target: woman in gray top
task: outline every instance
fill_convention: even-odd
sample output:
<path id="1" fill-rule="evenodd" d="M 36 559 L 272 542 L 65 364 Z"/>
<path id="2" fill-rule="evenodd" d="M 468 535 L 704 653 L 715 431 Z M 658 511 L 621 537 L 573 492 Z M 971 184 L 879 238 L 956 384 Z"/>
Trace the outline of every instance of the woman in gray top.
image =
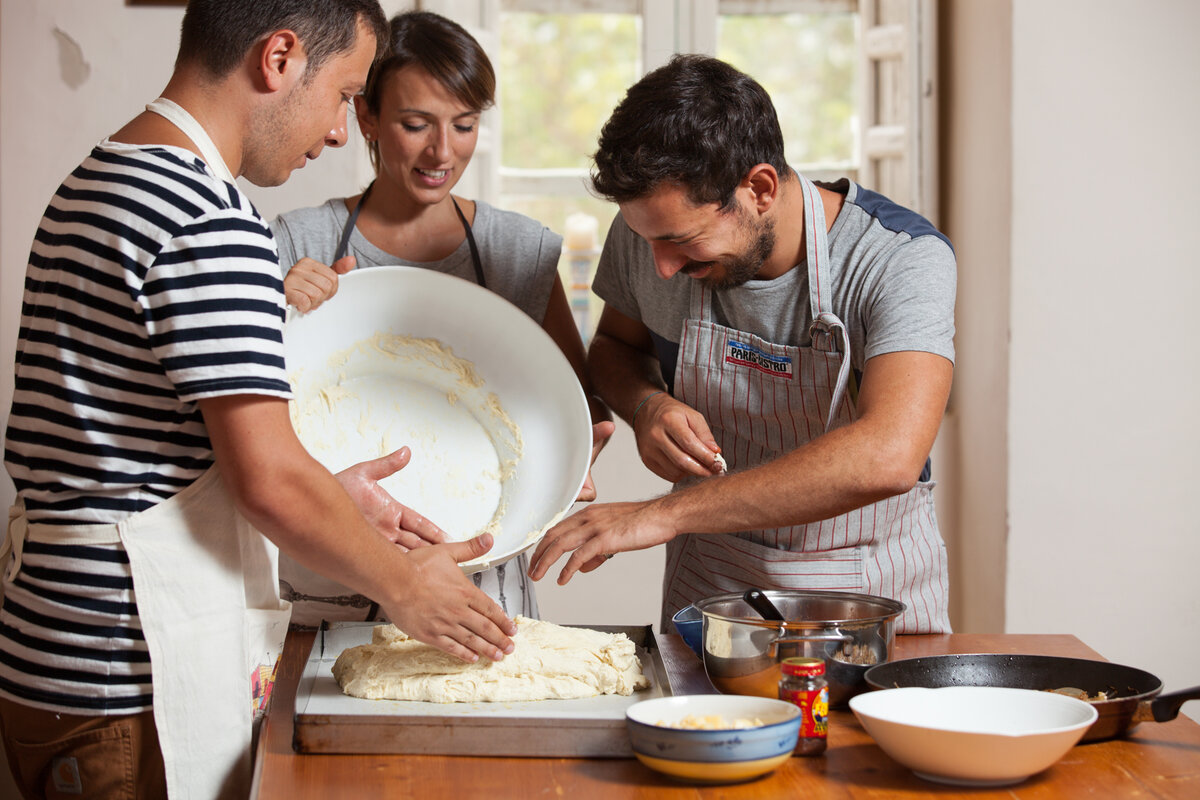
<path id="1" fill-rule="evenodd" d="M 475 152 L 481 113 L 494 103 L 495 76 L 490 62 L 476 40 L 456 23 L 430 12 L 408 12 L 390 20 L 390 53 L 372 68 L 363 95 L 354 97 L 359 127 L 368 145 L 377 177 L 362 194 L 283 214 L 271 224 L 278 246 L 281 265 L 292 265 L 284 277 L 287 301 L 301 311 L 311 310 L 336 292 L 338 276 L 354 268 L 403 264 L 435 270 L 479 283 L 521 308 L 554 339 L 576 372 L 592 407 L 594 458 L 614 429 L 606 407 L 592 395 L 584 370 L 585 352 L 557 271 L 562 238 L 533 219 L 450 194 Z M 293 624 L 316 625 L 322 620 L 376 620 L 379 606 L 281 556 L 280 576 L 284 598 L 293 601 Z M 477 583 L 510 614 L 538 615 L 525 556 L 473 576 Z M 594 500 L 595 491 L 589 476 L 579 500 Z"/>

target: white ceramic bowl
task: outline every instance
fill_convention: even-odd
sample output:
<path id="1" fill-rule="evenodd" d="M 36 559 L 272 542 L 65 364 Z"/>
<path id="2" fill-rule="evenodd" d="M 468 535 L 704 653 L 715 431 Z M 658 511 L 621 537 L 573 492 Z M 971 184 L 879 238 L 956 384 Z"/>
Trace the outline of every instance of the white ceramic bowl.
<path id="1" fill-rule="evenodd" d="M 1023 689 L 967 686 L 938 688 L 900 688 L 873 691 L 850 698 L 849 706 L 869 734 L 887 754 L 923 778 L 942 783 L 979 786 L 997 786 L 1016 783 L 1053 765 L 1078 742 L 1097 716 L 1096 709 L 1084 701 L 1051 692 Z"/>
<path id="2" fill-rule="evenodd" d="M 547 528 L 572 506 L 586 476 L 590 461 L 591 427 L 587 403 L 574 372 L 552 339 L 518 307 L 472 282 L 414 267 L 371 267 L 341 276 L 337 294 L 312 313 L 291 316 L 285 330 L 285 351 L 298 409 L 312 409 L 322 390 L 338 392 L 327 415 L 293 413 L 302 442 L 333 472 L 408 444 L 414 453 L 408 467 L 380 482 L 396 499 L 432 520 L 458 541 L 469 538 L 491 524 L 495 542 L 489 554 L 462 565 L 469 574 L 504 562 L 536 544 Z M 448 360 L 413 339 L 434 339 L 451 349 L 453 358 Z M 453 368 L 470 361 L 483 384 L 473 385 Z M 372 345 L 387 336 L 395 353 L 387 353 Z M 494 410 L 497 402 L 518 433 Z"/>
<path id="3" fill-rule="evenodd" d="M 713 784 L 746 781 L 771 772 L 791 757 L 796 746 L 801 719 L 798 707 L 788 702 L 758 697 L 713 694 L 661 697 L 636 703 L 627 709 L 626 718 L 633 751 L 643 764 L 662 773 L 688 782 Z M 719 718 L 731 726 L 739 719 L 761 722 L 749 727 L 728 727 L 711 729 L 675 728 L 669 725 L 688 717 L 701 718 Z"/>

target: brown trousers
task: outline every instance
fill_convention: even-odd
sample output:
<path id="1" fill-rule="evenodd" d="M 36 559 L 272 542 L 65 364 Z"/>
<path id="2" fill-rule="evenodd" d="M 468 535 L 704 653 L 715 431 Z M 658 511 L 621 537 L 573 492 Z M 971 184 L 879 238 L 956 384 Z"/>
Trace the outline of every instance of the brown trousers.
<path id="1" fill-rule="evenodd" d="M 0 698 L 0 735 L 14 779 L 26 800 L 45 798 L 56 800 L 155 800 L 166 797 L 165 773 L 152 712 L 115 716 L 80 716 L 45 711 Z"/>

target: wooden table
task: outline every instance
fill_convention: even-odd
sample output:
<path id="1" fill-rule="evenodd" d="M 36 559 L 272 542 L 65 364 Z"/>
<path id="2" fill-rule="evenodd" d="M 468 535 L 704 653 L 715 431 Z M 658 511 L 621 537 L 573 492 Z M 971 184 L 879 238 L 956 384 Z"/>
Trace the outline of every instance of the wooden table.
<path id="1" fill-rule="evenodd" d="M 848 711 L 831 711 L 828 751 L 821 757 L 796 757 L 770 775 L 747 783 L 712 788 L 679 784 L 630 759 L 503 758 L 391 755 L 298 755 L 292 751 L 292 719 L 296 686 L 309 653 L 314 634 L 292 632 L 285 647 L 272 702 L 258 748 L 252 797 L 258 800 L 293 800 L 339 798 L 594 798 L 824 798 L 934 797 L 1015 798 L 1083 797 L 1200 798 L 1200 725 L 1184 717 L 1168 723 L 1141 722 L 1126 738 L 1077 746 L 1054 767 L 1017 785 L 995 790 L 965 790 L 922 781 L 883 753 Z M 1099 655 L 1071 635 L 983 635 L 897 636 L 893 659 L 949 653 L 1026 653 L 1098 659 Z M 670 673 L 682 675 L 682 685 L 672 686 L 676 694 L 713 692 L 700 662 L 677 636 L 658 636 L 660 650 Z"/>

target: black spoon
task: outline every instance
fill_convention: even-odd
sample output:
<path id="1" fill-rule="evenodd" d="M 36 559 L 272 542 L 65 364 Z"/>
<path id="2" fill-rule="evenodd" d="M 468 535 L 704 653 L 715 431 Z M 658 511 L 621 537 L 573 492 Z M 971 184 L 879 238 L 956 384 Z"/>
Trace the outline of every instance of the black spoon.
<path id="1" fill-rule="evenodd" d="M 747 589 L 743 595 L 743 600 L 762 616 L 765 620 L 777 622 L 784 622 L 786 619 L 766 595 L 765 593 L 757 589 Z"/>

